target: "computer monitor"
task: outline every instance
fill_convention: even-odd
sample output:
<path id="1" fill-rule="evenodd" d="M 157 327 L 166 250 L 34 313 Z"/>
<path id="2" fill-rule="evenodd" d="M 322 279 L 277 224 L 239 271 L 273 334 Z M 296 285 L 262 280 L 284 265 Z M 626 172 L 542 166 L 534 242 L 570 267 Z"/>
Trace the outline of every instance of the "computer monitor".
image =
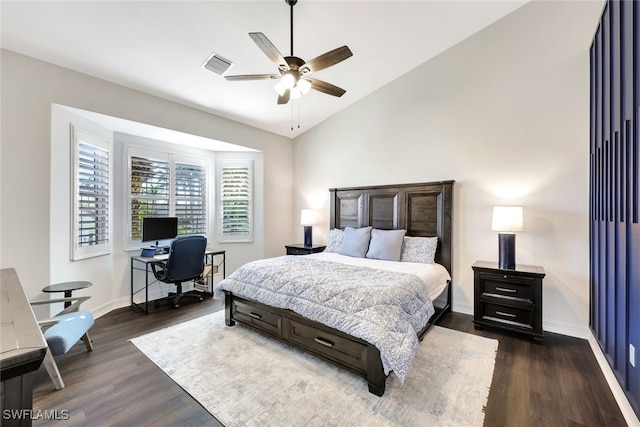
<path id="1" fill-rule="evenodd" d="M 156 241 L 156 246 L 158 246 L 160 240 L 172 239 L 176 237 L 178 233 L 178 217 L 144 217 L 142 223 L 142 242 Z"/>

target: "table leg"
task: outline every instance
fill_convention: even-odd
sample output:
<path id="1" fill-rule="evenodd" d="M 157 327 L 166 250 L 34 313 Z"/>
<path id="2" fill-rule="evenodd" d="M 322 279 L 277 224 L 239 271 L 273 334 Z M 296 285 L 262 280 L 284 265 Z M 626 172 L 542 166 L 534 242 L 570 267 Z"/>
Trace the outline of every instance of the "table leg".
<path id="1" fill-rule="evenodd" d="M 149 282 L 148 284 L 149 275 L 149 271 L 150 263 L 146 263 L 145 268 L 145 314 L 149 313 L 148 309 L 149 301 L 148 294 L 148 290 Z"/>
<path id="2" fill-rule="evenodd" d="M 68 291 L 64 291 L 64 297 L 67 298 L 71 298 L 72 296 L 72 291 L 70 290 L 66 290 Z M 64 308 L 70 307 L 71 303 L 70 301 L 66 301 L 64 304 Z"/>

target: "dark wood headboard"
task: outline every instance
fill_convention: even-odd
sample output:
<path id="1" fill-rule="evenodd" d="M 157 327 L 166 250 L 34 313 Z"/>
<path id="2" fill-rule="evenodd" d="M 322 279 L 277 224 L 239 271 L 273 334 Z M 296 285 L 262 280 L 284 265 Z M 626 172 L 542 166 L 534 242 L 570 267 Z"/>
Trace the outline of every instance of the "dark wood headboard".
<path id="1" fill-rule="evenodd" d="M 437 182 L 391 185 L 330 189 L 330 228 L 361 227 L 370 226 L 380 229 L 407 229 L 406 236 L 438 237 L 438 247 L 435 260 L 446 268 L 452 275 L 452 210 L 453 204 L 452 193 L 454 180 Z"/>

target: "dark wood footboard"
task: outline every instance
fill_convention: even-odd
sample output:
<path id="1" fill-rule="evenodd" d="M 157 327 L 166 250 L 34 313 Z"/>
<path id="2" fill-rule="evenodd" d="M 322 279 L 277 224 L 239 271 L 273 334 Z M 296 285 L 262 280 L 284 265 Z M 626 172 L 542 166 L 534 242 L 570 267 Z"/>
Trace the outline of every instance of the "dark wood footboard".
<path id="1" fill-rule="evenodd" d="M 369 392 L 381 397 L 385 393 L 387 375 L 385 375 L 379 351 L 376 346 L 363 340 L 322 324 L 306 318 L 290 310 L 268 306 L 252 300 L 237 296 L 225 290 L 225 321 L 228 326 L 234 326 L 236 321 L 269 335 L 287 344 L 302 350 L 342 368 L 362 376 L 367 380 Z M 418 335 L 421 341 L 429 327 L 450 309 L 450 303 L 442 307 L 436 307 L 436 312 Z M 447 290 L 442 294 L 448 294 L 450 290 L 450 284 Z"/>
<path id="2" fill-rule="evenodd" d="M 370 392 L 379 396 L 384 394 L 387 375 L 384 374 L 379 350 L 373 345 L 365 341 L 301 316 L 290 310 L 272 307 L 234 295 L 230 292 L 225 291 L 225 317 L 227 326 L 233 326 L 236 321 L 269 335 L 287 344 L 302 350 L 333 364 L 357 374 L 367 379 Z"/>

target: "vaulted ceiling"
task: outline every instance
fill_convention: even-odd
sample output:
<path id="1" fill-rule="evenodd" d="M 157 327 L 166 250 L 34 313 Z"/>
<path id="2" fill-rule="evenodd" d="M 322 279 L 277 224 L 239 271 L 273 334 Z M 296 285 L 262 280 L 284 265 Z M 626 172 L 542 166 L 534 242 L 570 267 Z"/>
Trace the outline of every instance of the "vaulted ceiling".
<path id="1" fill-rule="evenodd" d="M 294 55 L 307 60 L 345 44 L 352 50 L 353 56 L 334 66 L 317 72 L 312 76 L 346 89 L 346 93 L 339 99 L 313 90 L 297 101 L 277 106 L 273 80 L 231 81 L 200 67 L 213 52 L 235 63 L 226 74 L 248 74 L 277 73 L 276 67 L 249 37 L 248 32 L 263 32 L 285 57 L 290 54 L 290 8 L 284 0 L 243 1 L 4 1 L 0 2 L 1 26 L 1 47 L 10 50 L 291 138 L 297 136 L 523 5 L 527 1 L 507 0 L 500 1 L 462 0 L 430 1 L 299 0 L 294 7 Z"/>

